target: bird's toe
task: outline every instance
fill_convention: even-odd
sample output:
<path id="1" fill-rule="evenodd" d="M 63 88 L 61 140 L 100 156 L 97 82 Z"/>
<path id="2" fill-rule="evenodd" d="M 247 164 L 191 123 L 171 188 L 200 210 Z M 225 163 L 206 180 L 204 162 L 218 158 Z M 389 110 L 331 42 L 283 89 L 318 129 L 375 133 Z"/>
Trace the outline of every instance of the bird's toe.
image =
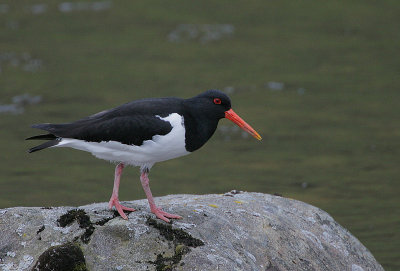
<path id="1" fill-rule="evenodd" d="M 174 214 L 171 214 L 166 212 L 161 209 L 158 208 L 151 211 L 156 215 L 156 217 L 168 223 L 171 221 L 167 218 L 178 219 L 182 219 L 182 217 L 178 215 Z"/>
<path id="2" fill-rule="evenodd" d="M 114 205 L 117 210 L 117 211 L 122 218 L 126 220 L 128 220 L 128 218 L 126 214 L 125 215 L 124 210 L 130 212 L 137 211 L 134 208 L 126 207 L 120 204 L 118 198 L 116 198 L 112 197 L 109 202 L 109 207 L 111 210 Z"/>

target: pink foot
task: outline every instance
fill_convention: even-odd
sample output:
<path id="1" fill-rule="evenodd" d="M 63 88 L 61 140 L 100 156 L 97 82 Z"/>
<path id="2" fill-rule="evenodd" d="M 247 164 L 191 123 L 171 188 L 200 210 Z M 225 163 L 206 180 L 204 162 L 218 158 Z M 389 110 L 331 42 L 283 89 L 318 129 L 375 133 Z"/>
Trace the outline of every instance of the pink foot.
<path id="1" fill-rule="evenodd" d="M 109 209 L 112 209 L 113 206 L 115 206 L 118 212 L 123 219 L 127 220 L 128 218 L 124 212 L 123 211 L 123 210 L 131 212 L 136 211 L 135 209 L 127 207 L 124 206 L 119 203 L 119 199 L 116 197 L 114 197 L 112 196 L 109 202 Z"/>
<path id="2" fill-rule="evenodd" d="M 155 214 L 157 218 L 158 218 L 168 223 L 171 221 L 167 218 L 179 219 L 182 219 L 182 217 L 178 215 L 168 213 L 157 207 L 154 201 L 149 185 L 148 172 L 148 168 L 142 169 L 140 180 L 141 179 L 142 186 L 144 190 L 149 203 L 151 212 Z"/>
<path id="3" fill-rule="evenodd" d="M 178 219 L 182 219 L 182 217 L 178 215 L 168 213 L 164 211 L 160 208 L 156 208 L 158 207 L 155 208 L 151 210 L 156 216 L 158 218 L 168 223 L 171 221 L 167 218 Z"/>

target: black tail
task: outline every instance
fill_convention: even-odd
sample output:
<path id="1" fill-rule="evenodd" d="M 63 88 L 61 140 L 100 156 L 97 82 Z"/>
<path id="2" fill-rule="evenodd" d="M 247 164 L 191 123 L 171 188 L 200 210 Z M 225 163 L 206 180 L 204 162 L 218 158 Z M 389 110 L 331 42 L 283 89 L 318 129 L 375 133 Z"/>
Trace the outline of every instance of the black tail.
<path id="1" fill-rule="evenodd" d="M 29 153 L 35 152 L 46 148 L 54 146 L 58 144 L 59 144 L 60 140 L 59 139 L 55 139 L 55 140 L 48 141 L 40 145 L 34 147 L 28 150 Z"/>
<path id="2" fill-rule="evenodd" d="M 42 134 L 44 135 L 39 135 L 27 138 L 25 139 L 28 140 L 52 140 L 58 138 L 55 135 L 51 134 Z"/>
<path id="3" fill-rule="evenodd" d="M 28 150 L 29 153 L 35 152 L 43 149 L 57 145 L 60 141 L 60 138 L 59 138 L 52 134 L 43 134 L 45 135 L 40 135 L 27 138 L 26 140 L 51 140 L 39 145 L 34 147 Z"/>

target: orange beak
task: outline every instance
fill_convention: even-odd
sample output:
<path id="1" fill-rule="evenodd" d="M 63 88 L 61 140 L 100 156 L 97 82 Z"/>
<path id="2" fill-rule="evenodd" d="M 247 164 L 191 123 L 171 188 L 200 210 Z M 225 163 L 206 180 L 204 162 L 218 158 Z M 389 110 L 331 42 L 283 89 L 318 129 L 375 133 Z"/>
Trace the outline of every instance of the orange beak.
<path id="1" fill-rule="evenodd" d="M 229 119 L 230 120 L 236 124 L 241 128 L 250 134 L 257 139 L 260 140 L 263 138 L 249 125 L 241 118 L 231 109 L 227 111 L 225 111 L 225 118 Z"/>

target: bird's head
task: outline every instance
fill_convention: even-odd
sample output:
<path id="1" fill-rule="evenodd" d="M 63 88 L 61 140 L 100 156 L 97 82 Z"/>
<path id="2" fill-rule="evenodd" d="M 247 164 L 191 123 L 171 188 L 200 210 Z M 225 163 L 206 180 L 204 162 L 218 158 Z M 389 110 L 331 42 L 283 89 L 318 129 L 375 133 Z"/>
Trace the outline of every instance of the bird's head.
<path id="1" fill-rule="evenodd" d="M 201 105 L 199 109 L 206 115 L 212 118 L 216 119 L 226 118 L 230 120 L 257 139 L 261 141 L 262 137 L 248 124 L 234 112 L 231 107 L 231 101 L 229 97 L 224 93 L 218 90 L 209 90 L 193 98 Z"/>

